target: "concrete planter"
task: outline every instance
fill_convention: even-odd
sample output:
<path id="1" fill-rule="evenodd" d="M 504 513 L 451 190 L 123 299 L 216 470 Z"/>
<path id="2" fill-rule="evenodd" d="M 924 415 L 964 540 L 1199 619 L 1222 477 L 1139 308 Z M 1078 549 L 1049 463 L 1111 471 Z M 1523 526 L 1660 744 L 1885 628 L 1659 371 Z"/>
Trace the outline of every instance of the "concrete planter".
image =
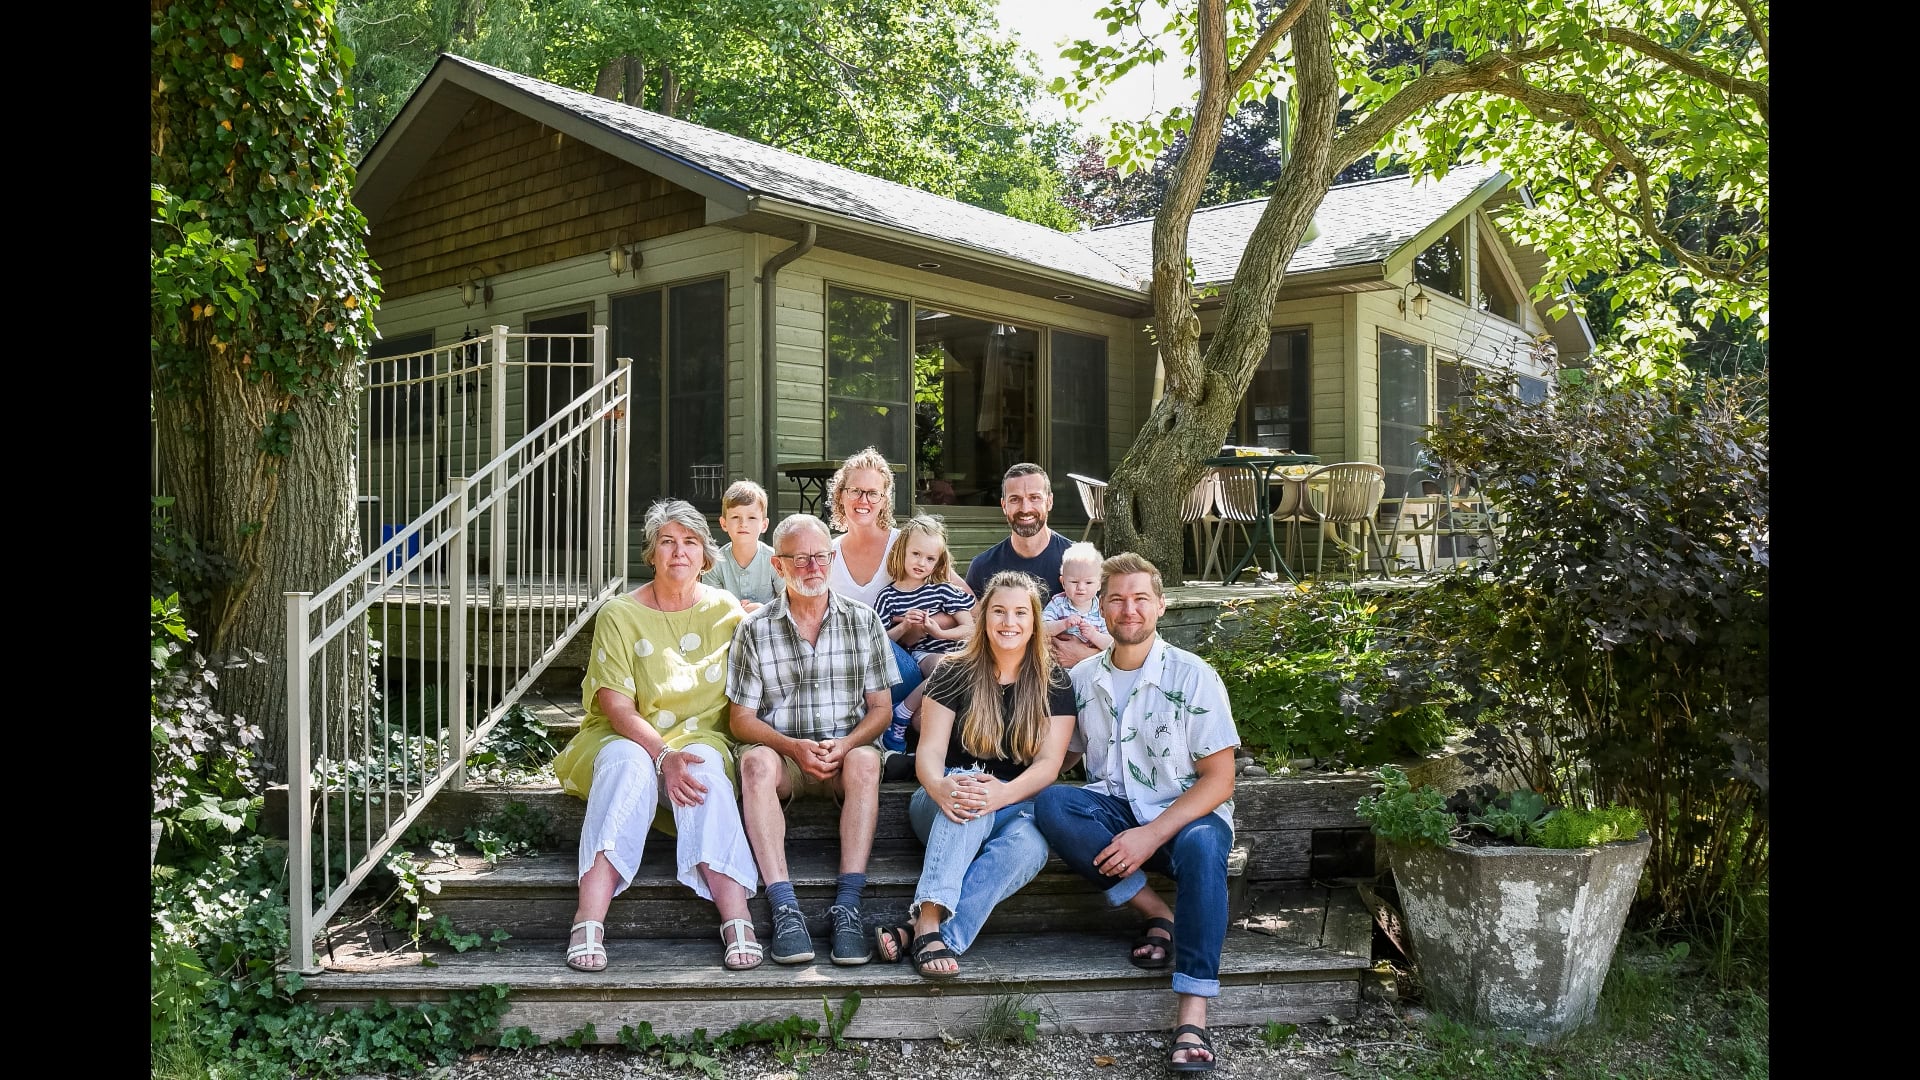
<path id="1" fill-rule="evenodd" d="M 1445 848 L 1390 846 L 1389 857 L 1414 950 L 1414 961 L 1428 1000 L 1438 1011 L 1459 1020 L 1518 1032 L 1533 1042 L 1552 1040 L 1575 1030 L 1591 1017 L 1652 842 L 1644 832 L 1637 839 L 1582 849 L 1451 845 Z"/>

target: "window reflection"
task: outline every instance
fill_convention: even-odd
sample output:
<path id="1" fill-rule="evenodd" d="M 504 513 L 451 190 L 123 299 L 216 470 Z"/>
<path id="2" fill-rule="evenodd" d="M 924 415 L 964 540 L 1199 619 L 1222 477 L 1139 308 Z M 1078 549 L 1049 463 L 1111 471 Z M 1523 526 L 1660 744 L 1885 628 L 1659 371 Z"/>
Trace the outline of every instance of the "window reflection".
<path id="1" fill-rule="evenodd" d="M 1034 329 L 927 308 L 916 309 L 914 373 L 915 463 L 922 502 L 934 504 L 992 505 L 997 502 L 1001 477 L 1011 464 L 1038 460 L 1038 332 Z"/>

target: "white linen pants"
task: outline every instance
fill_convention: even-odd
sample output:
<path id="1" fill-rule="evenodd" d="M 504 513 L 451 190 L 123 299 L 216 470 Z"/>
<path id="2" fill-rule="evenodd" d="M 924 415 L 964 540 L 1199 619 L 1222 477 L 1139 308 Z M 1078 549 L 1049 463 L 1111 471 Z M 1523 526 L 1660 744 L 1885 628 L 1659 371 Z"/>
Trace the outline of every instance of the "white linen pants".
<path id="1" fill-rule="evenodd" d="M 632 740 L 620 739 L 605 745 L 597 755 L 579 846 L 579 877 L 583 878 L 603 851 L 619 878 L 614 896 L 626 891 L 638 869 L 657 806 L 668 801 L 650 754 Z M 709 902 L 713 898 L 698 867 L 703 863 L 741 884 L 750 898 L 757 890 L 757 867 L 743 826 L 736 794 L 722 766 L 718 749 L 697 742 L 680 751 L 697 760 L 689 767 L 694 778 L 708 788 L 702 805 L 691 807 L 673 806 L 677 845 L 677 879 Z"/>

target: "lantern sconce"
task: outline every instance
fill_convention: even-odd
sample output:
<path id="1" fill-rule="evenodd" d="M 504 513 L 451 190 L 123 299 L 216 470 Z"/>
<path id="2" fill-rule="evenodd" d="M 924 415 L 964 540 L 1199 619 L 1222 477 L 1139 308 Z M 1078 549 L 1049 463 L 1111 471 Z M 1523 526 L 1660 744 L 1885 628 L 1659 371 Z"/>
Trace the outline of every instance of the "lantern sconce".
<path id="1" fill-rule="evenodd" d="M 643 258 L 636 242 L 631 239 L 627 229 L 624 228 L 617 230 L 612 246 L 608 249 L 607 258 L 609 271 L 616 276 L 637 271 L 643 263 Z M 622 237 L 628 237 L 627 241 L 623 246 Z"/>
<path id="2" fill-rule="evenodd" d="M 1417 280 L 1410 280 L 1402 289 L 1402 295 L 1398 306 L 1401 313 L 1405 314 L 1410 308 L 1416 318 L 1425 319 L 1431 300 Z M 1415 291 L 1410 299 L 1406 294 L 1409 287 Z"/>
<path id="3" fill-rule="evenodd" d="M 481 267 L 475 265 L 469 267 L 465 278 L 459 286 L 461 298 L 465 306 L 471 306 L 477 299 L 483 301 L 483 305 L 489 305 L 494 297 L 494 291 Z"/>

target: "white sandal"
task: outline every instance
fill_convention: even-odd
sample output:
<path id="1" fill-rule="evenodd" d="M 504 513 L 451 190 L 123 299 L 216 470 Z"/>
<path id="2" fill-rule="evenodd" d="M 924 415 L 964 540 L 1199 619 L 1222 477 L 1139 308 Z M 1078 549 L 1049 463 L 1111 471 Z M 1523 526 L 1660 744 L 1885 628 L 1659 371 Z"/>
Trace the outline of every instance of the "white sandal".
<path id="1" fill-rule="evenodd" d="M 726 948 L 722 966 L 729 971 L 747 971 L 761 966 L 763 959 L 763 946 L 756 940 L 747 940 L 747 936 L 754 932 L 751 922 L 746 919 L 731 919 L 723 923 L 720 928 L 721 939 Z M 741 927 L 733 941 L 727 940 L 727 931 L 736 926 Z M 734 959 L 740 956 L 751 958 L 751 963 L 735 964 Z"/>
<path id="2" fill-rule="evenodd" d="M 596 920 L 585 920 L 572 925 L 570 932 L 586 929 L 586 941 L 577 945 L 570 945 L 566 954 L 567 966 L 577 971 L 588 973 L 598 973 L 606 969 L 607 953 L 603 944 L 605 935 L 604 924 Z M 599 957 L 601 962 L 598 966 L 588 966 L 579 962 L 583 958 Z M 595 931 L 599 931 L 599 939 L 595 940 Z"/>

